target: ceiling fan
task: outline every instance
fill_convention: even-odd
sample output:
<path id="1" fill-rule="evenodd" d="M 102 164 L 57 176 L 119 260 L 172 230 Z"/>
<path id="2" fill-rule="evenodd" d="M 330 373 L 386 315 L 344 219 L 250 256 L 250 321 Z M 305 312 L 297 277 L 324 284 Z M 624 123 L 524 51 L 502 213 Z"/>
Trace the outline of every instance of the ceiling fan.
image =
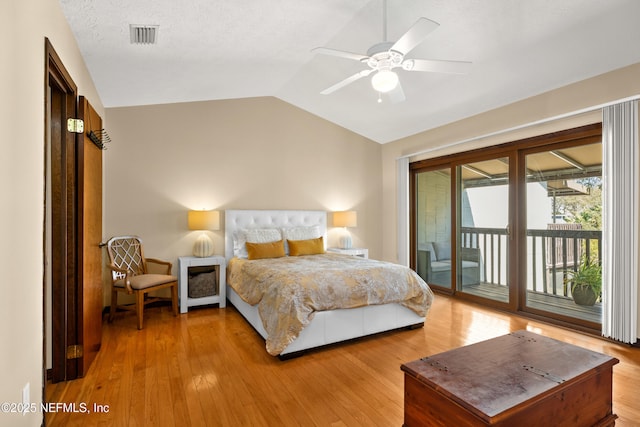
<path id="1" fill-rule="evenodd" d="M 387 41 L 387 31 L 386 0 L 383 0 L 383 41 L 372 46 L 368 50 L 366 55 L 322 47 L 314 48 L 312 52 L 340 57 L 355 60 L 365 64 L 369 67 L 319 92 L 324 95 L 330 94 L 360 79 L 375 73 L 371 80 L 372 87 L 379 93 L 378 102 L 381 102 L 380 94 L 388 92 L 393 102 L 399 102 L 405 99 L 397 74 L 393 69 L 400 68 L 406 71 L 414 71 L 461 74 L 467 73 L 472 62 L 464 61 L 437 60 L 427 59 L 409 59 L 405 57 L 408 53 L 425 40 L 430 33 L 439 27 L 438 23 L 429 19 L 421 17 L 395 42 Z"/>

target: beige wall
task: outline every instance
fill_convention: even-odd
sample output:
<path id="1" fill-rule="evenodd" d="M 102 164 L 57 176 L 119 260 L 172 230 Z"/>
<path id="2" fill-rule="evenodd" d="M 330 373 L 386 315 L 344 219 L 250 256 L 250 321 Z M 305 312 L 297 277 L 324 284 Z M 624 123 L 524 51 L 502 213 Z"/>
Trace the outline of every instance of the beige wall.
<path id="1" fill-rule="evenodd" d="M 0 68 L 0 127 L 2 134 L 0 138 L 0 193 L 2 200 L 0 211 L 0 269 L 3 279 L 0 283 L 3 297 L 0 301 L 0 402 L 21 402 L 23 386 L 30 383 L 30 401 L 38 403 L 42 401 L 43 331 L 43 205 L 44 181 L 44 38 L 48 37 L 83 95 L 87 96 L 99 112 L 103 113 L 103 108 L 57 1 L 53 0 L 0 1 L 0 50 L 3 56 Z M 16 426 L 40 426 L 42 421 L 41 413 L 24 415 L 18 414 L 0 414 L 0 424 Z"/>
<path id="2" fill-rule="evenodd" d="M 108 131 L 112 139 L 105 153 L 105 235 L 138 234 L 144 239 L 146 255 L 172 260 L 177 265 L 177 256 L 190 255 L 198 232 L 188 230 L 186 222 L 188 209 L 316 209 L 329 211 L 355 209 L 358 213 L 358 227 L 351 230 L 355 246 L 369 248 L 371 257 L 379 257 L 381 253 L 381 212 L 380 145 L 275 98 L 266 97 L 230 100 L 186 103 L 107 109 Z M 224 231 L 210 231 L 217 254 L 224 254 Z M 336 235 L 330 231 L 328 245 L 336 245 Z"/>

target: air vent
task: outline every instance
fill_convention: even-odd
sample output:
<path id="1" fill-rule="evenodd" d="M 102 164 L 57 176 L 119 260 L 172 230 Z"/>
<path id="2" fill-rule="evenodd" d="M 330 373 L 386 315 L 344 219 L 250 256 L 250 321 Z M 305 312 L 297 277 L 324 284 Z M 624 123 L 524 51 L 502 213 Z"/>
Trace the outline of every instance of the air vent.
<path id="1" fill-rule="evenodd" d="M 130 34 L 131 44 L 157 44 L 157 34 L 159 26 L 157 25 L 138 25 L 130 24 Z"/>

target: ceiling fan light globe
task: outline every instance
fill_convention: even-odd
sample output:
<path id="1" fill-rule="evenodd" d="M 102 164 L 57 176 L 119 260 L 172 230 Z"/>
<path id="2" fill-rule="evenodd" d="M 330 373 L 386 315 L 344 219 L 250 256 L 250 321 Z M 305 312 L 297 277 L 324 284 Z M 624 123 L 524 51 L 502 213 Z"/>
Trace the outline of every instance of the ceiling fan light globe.
<path id="1" fill-rule="evenodd" d="M 373 88 L 377 91 L 382 93 L 386 93 L 391 91 L 397 87 L 399 79 L 397 74 L 390 70 L 380 70 L 372 77 L 371 82 Z"/>

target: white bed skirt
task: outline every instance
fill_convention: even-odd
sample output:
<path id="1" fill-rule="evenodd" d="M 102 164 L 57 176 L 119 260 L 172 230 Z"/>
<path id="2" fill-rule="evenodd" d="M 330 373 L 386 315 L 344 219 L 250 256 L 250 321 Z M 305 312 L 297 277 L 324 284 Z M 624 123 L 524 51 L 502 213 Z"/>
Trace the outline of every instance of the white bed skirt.
<path id="1" fill-rule="evenodd" d="M 411 310 L 397 303 L 390 304 L 366 306 L 360 308 L 344 309 L 316 312 L 312 322 L 302 330 L 298 338 L 283 350 L 279 356 L 283 356 L 326 345 L 395 329 L 424 324 L 425 317 L 420 316 Z M 227 285 L 227 298 L 234 306 L 265 340 L 267 335 L 259 315 L 257 306 L 252 306 L 243 301 L 231 287 Z"/>

